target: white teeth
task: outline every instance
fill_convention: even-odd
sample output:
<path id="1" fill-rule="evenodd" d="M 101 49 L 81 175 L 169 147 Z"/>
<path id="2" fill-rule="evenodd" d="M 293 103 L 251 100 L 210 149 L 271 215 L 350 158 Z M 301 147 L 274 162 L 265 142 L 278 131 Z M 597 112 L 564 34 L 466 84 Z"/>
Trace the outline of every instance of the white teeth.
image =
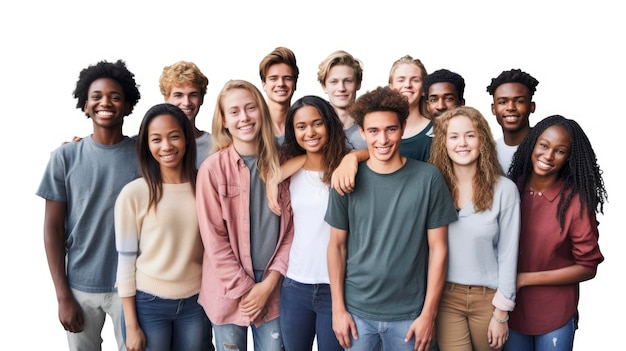
<path id="1" fill-rule="evenodd" d="M 252 129 L 254 127 L 251 125 L 248 125 L 244 126 L 237 128 L 242 131 L 247 131 Z"/>
<path id="2" fill-rule="evenodd" d="M 105 111 L 98 111 L 96 114 L 100 116 L 112 116 L 113 114 L 113 112 Z"/>
<path id="3" fill-rule="evenodd" d="M 168 160 L 170 160 L 176 157 L 176 154 L 172 154 L 168 155 L 161 155 L 161 158 L 167 161 Z"/>
<path id="4" fill-rule="evenodd" d="M 539 160 L 538 159 L 537 164 L 538 166 L 543 169 L 547 169 L 546 170 L 551 168 L 551 165 L 550 165 Z"/>

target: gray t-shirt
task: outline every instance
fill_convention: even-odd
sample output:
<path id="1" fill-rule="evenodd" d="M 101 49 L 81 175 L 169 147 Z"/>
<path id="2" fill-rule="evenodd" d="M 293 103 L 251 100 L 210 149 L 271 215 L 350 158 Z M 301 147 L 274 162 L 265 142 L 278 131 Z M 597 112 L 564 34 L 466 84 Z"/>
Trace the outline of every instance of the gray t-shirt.
<path id="1" fill-rule="evenodd" d="M 203 132 L 203 134 L 195 139 L 197 148 L 197 156 L 196 167 L 199 168 L 203 161 L 208 157 L 213 146 L 213 142 L 211 134 L 207 132 Z"/>
<path id="2" fill-rule="evenodd" d="M 269 208 L 266 197 L 266 189 L 265 184 L 261 181 L 256 163 L 257 161 L 257 156 L 241 156 L 250 171 L 250 205 L 249 209 L 250 215 L 251 257 L 254 270 L 261 271 L 265 270 L 276 248 L 278 241 L 280 226 L 280 217 L 273 213 Z"/>
<path id="3" fill-rule="evenodd" d="M 347 146 L 350 150 L 354 150 L 363 149 L 367 148 L 367 144 L 361 135 L 357 124 L 356 123 L 344 130 L 346 137 L 346 142 Z"/>
<path id="4" fill-rule="evenodd" d="M 344 293 L 348 311 L 366 319 L 390 321 L 415 319 L 421 312 L 425 298 L 428 255 L 427 230 L 447 225 L 457 219 L 457 213 L 446 185 L 439 171 L 432 165 L 407 158 L 405 165 L 395 172 L 388 174 L 379 174 L 372 171 L 365 162 L 360 162 L 356 178 L 356 189 L 351 193 L 341 196 L 333 189 L 331 193 L 325 219 L 331 226 L 348 231 L 347 242 L 347 256 Z"/>
<path id="5" fill-rule="evenodd" d="M 117 264 L 117 254 L 115 244 L 114 217 L 114 204 L 121 189 L 127 184 L 140 176 L 136 153 L 136 139 L 125 137 L 122 142 L 114 145 L 104 145 L 96 143 L 90 135 L 77 142 L 67 143 L 53 152 L 47 166 L 36 194 L 44 199 L 66 203 L 67 208 L 66 219 L 65 245 L 67 257 L 67 275 L 70 287 L 84 292 L 95 293 L 114 292 L 115 287 Z"/>

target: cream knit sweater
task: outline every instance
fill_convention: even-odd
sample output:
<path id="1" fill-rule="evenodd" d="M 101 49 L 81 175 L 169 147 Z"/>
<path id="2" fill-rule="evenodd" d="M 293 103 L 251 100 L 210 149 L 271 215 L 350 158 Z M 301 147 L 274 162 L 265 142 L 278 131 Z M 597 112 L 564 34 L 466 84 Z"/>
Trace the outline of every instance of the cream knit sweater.
<path id="1" fill-rule="evenodd" d="M 149 189 L 143 178 L 139 178 L 126 185 L 119 195 L 115 205 L 116 246 L 118 253 L 117 282 L 118 293 L 120 297 L 134 296 L 137 289 L 163 298 L 174 299 L 186 298 L 198 293 L 200 289 L 203 249 L 201 238 L 199 233 L 195 199 L 190 183 L 176 184 L 163 184 L 163 196 L 158 205 L 156 211 L 152 207 L 148 212 Z"/>

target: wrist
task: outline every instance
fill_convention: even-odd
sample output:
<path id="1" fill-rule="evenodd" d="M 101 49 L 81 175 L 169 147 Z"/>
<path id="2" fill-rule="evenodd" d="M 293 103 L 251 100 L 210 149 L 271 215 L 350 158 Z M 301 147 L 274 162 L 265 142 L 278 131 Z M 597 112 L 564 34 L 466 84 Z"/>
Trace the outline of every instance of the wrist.
<path id="1" fill-rule="evenodd" d="M 507 312 L 504 317 L 505 318 L 500 318 L 497 316 L 495 310 L 492 315 L 492 317 L 496 322 L 500 323 L 504 323 L 508 322 L 509 318 L 509 314 Z"/>

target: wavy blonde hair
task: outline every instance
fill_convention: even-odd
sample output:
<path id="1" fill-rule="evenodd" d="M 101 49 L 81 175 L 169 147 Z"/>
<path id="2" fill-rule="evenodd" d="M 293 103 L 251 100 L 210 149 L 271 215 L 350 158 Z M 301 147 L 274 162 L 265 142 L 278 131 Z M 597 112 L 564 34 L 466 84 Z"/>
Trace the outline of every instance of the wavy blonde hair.
<path id="1" fill-rule="evenodd" d="M 248 81 L 242 80 L 229 80 L 224 86 L 218 95 L 213 118 L 212 126 L 212 130 L 214 142 L 213 151 L 214 152 L 227 148 L 233 143 L 232 135 L 223 125 L 225 118 L 223 102 L 226 96 L 236 89 L 243 89 L 249 91 L 252 95 L 261 112 L 261 125 L 257 148 L 257 166 L 259 169 L 261 178 L 265 183 L 269 173 L 278 174 L 280 168 L 278 158 L 278 145 L 273 131 L 270 113 L 267 104 L 258 88 Z"/>
<path id="2" fill-rule="evenodd" d="M 473 181 L 473 196 L 474 209 L 478 212 L 486 210 L 492 206 L 495 187 L 502 173 L 498 162 L 495 142 L 489 124 L 482 114 L 477 109 L 467 106 L 460 106 L 446 112 L 436 119 L 434 123 L 434 135 L 431 146 L 429 162 L 435 166 L 441 171 L 454 201 L 458 200 L 457 178 L 453 171 L 452 162 L 448 154 L 446 146 L 446 135 L 450 120 L 458 116 L 466 116 L 471 120 L 479 141 L 479 155 L 477 161 L 477 169 Z"/>

